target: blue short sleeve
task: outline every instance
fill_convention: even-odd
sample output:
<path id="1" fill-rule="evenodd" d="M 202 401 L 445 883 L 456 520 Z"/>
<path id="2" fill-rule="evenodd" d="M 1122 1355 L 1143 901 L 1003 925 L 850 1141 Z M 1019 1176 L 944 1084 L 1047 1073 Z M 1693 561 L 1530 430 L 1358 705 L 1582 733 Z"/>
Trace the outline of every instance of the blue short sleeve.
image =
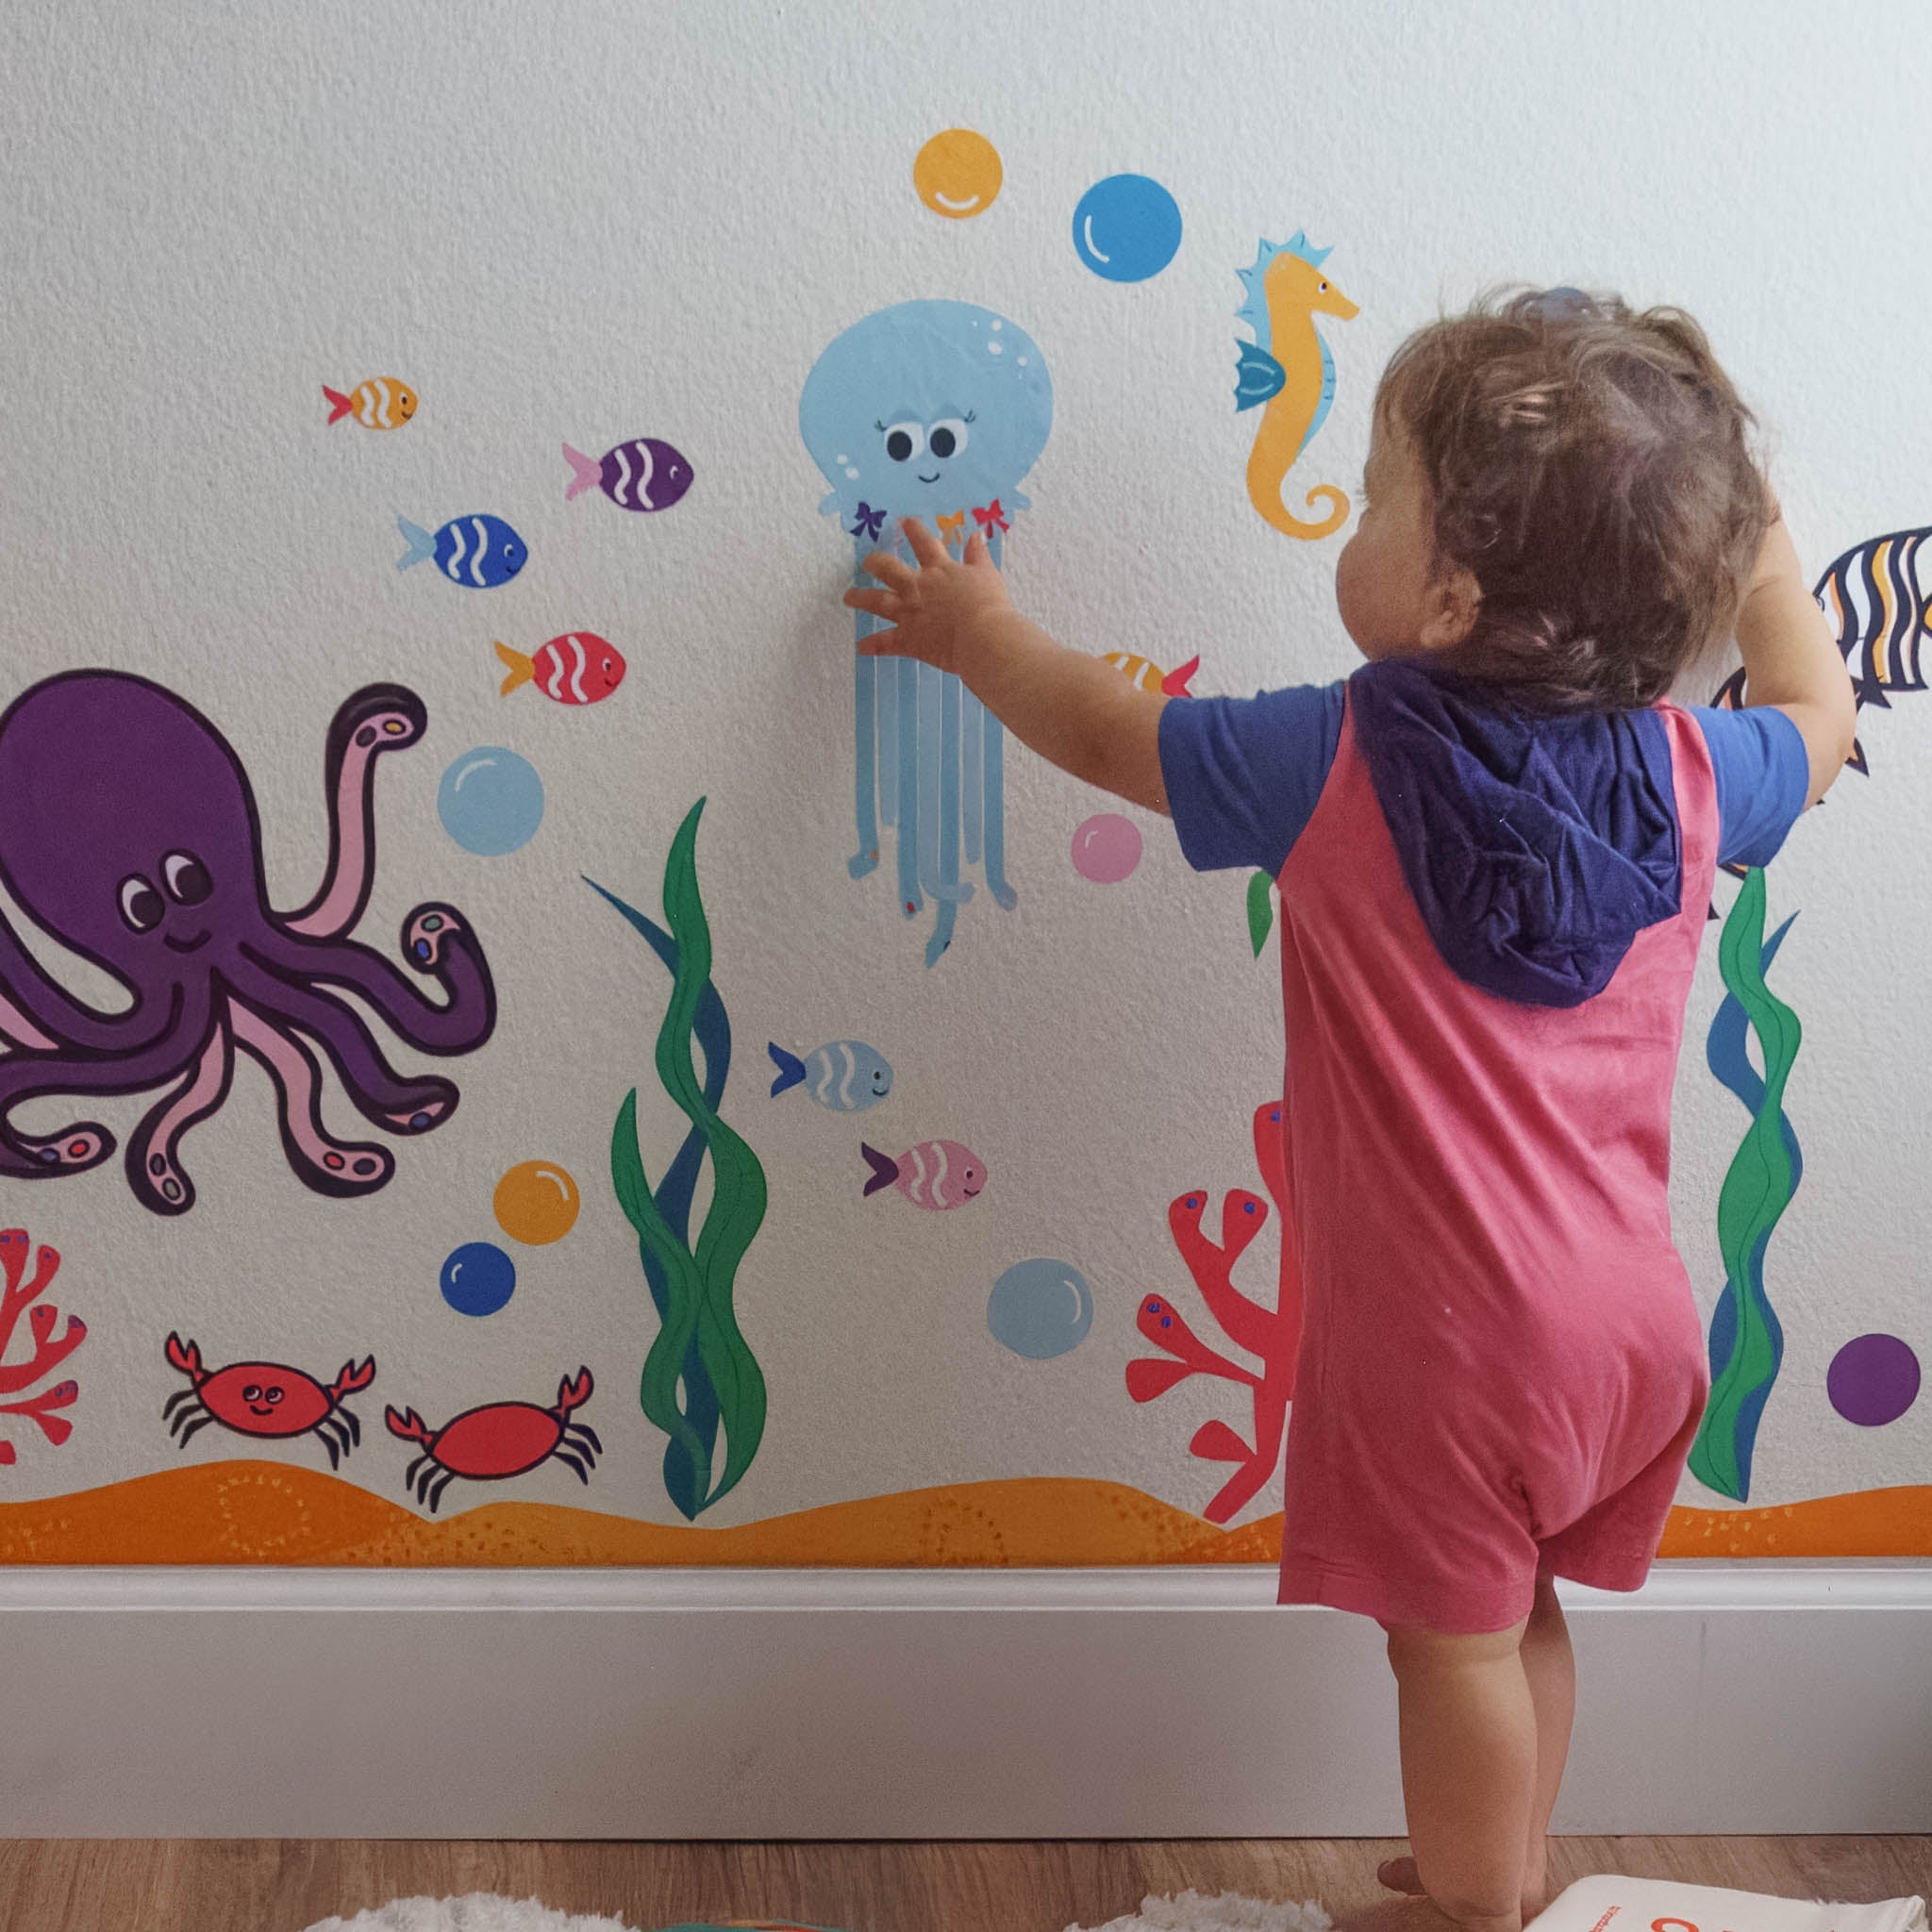
<path id="1" fill-rule="evenodd" d="M 1776 708 L 1761 706 L 1734 710 L 1719 708 L 1695 708 L 1690 712 L 1704 733 L 1714 769 L 1720 825 L 1719 862 L 1760 867 L 1769 863 L 1807 805 L 1810 786 L 1809 756 L 1797 724 Z"/>
<path id="2" fill-rule="evenodd" d="M 1336 758 L 1342 720 L 1344 686 L 1339 682 L 1325 687 L 1305 686 L 1257 693 L 1252 700 L 1223 697 L 1174 698 L 1159 714 L 1158 743 L 1163 780 L 1183 856 L 1196 871 L 1249 866 L 1276 874 L 1314 811 Z"/>

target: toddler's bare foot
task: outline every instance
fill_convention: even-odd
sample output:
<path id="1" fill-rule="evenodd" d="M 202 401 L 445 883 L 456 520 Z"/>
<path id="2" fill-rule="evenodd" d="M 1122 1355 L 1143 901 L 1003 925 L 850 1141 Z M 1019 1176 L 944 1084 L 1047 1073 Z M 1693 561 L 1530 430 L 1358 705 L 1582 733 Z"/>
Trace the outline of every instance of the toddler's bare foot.
<path id="1" fill-rule="evenodd" d="M 1377 1879 L 1387 1890 L 1413 1896 L 1424 1895 L 1425 1889 L 1420 1878 L 1415 1859 L 1411 1857 L 1404 1856 L 1385 1861 L 1378 1867 Z"/>

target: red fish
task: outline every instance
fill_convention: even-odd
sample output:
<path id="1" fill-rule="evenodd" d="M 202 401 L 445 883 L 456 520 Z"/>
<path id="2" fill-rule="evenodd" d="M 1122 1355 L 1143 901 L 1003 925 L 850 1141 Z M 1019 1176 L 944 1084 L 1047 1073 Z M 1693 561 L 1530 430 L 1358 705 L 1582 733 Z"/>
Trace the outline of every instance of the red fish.
<path id="1" fill-rule="evenodd" d="M 573 706 L 596 704 L 608 696 L 622 683 L 627 667 L 624 657 L 607 641 L 591 632 L 572 632 L 551 639 L 529 657 L 512 650 L 499 641 L 493 648 L 508 672 L 500 689 L 504 696 L 531 681 L 547 696 L 559 703 Z"/>

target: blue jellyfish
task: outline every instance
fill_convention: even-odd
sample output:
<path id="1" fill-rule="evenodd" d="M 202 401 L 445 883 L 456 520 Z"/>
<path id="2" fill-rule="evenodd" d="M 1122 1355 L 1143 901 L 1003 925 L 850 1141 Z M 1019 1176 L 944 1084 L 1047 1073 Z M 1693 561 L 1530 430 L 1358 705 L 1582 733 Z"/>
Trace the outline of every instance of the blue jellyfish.
<path id="1" fill-rule="evenodd" d="M 1024 330 L 991 310 L 960 302 L 921 299 L 877 310 L 838 335 L 813 364 L 800 400 L 800 429 L 808 451 L 832 487 L 820 511 L 838 514 L 854 545 L 854 585 L 870 583 L 858 563 L 874 548 L 904 548 L 897 520 L 909 514 L 925 518 L 957 554 L 974 528 L 984 531 L 997 565 L 1011 515 L 1031 506 L 1018 488 L 1042 452 L 1052 423 L 1052 384 L 1041 351 Z M 1004 873 L 1003 726 L 956 677 L 908 658 L 856 656 L 854 691 L 857 847 L 848 871 L 863 878 L 880 862 L 880 826 L 897 829 L 896 870 L 902 912 L 913 919 L 930 898 L 937 911 L 924 959 L 930 968 L 951 943 L 958 907 L 974 895 L 960 862 L 980 863 L 988 891 L 1004 909 L 1017 898 Z M 881 626 L 867 613 L 856 613 L 857 639 Z"/>

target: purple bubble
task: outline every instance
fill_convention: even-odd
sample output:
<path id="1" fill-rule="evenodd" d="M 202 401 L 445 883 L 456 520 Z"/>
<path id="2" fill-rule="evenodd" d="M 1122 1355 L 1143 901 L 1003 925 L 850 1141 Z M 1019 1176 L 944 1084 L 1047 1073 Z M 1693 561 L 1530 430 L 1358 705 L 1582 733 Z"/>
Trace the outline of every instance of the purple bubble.
<path id="1" fill-rule="evenodd" d="M 1142 856 L 1142 838 L 1136 824 L 1119 814 L 1102 813 L 1090 818 L 1077 827 L 1073 837 L 1072 857 L 1074 868 L 1084 878 L 1100 883 L 1116 883 L 1126 879 L 1136 869 Z"/>
<path id="2" fill-rule="evenodd" d="M 1885 1333 L 1868 1333 L 1845 1344 L 1834 1357 L 1827 1374 L 1827 1393 L 1835 1410 L 1847 1421 L 1865 1427 L 1882 1426 L 1899 1419 L 1914 1405 L 1920 1391 L 1923 1371 L 1915 1353 L 1902 1339 Z"/>

